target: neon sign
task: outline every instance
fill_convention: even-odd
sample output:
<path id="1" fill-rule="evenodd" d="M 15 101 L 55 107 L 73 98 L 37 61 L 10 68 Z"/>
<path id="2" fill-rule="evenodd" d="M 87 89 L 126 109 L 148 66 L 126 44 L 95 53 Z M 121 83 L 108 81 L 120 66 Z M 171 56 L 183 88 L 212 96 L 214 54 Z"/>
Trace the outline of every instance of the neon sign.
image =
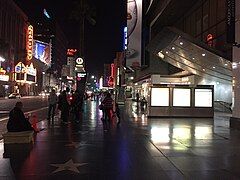
<path id="1" fill-rule="evenodd" d="M 213 35 L 212 34 L 208 34 L 207 37 L 207 42 L 210 47 L 214 46 L 213 45 Z"/>
<path id="2" fill-rule="evenodd" d="M 78 49 L 67 49 L 67 55 L 72 56 L 74 56 L 76 54 L 77 50 Z"/>
<path id="3" fill-rule="evenodd" d="M 27 60 L 30 61 L 32 59 L 33 53 L 32 54 L 33 46 L 33 26 L 31 25 L 28 26 L 27 35 L 26 47 L 27 51 Z"/>

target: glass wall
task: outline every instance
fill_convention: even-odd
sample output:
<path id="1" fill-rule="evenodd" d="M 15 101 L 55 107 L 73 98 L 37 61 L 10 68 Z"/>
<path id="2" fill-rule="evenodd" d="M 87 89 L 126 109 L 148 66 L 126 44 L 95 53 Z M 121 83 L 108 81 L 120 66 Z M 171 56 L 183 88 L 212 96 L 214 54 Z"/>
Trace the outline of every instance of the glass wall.
<path id="1" fill-rule="evenodd" d="M 187 12 L 185 14 L 181 19 L 176 22 L 175 26 L 179 29 L 188 34 L 194 37 L 210 46 L 224 53 L 227 58 L 231 59 L 231 45 L 227 44 L 226 41 L 226 1 L 224 0 L 202 0 L 201 3 L 200 3 Z"/>

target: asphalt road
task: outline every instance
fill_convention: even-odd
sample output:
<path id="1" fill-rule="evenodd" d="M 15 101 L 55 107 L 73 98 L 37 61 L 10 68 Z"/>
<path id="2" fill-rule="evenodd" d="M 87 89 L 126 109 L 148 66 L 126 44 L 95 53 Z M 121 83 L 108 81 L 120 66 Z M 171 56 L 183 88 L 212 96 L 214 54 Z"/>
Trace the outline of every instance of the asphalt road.
<path id="1" fill-rule="evenodd" d="M 23 111 L 26 112 L 27 112 L 39 109 L 45 107 L 47 107 L 47 98 L 45 98 L 38 96 L 30 96 L 28 97 L 23 97 L 19 99 L 0 99 L 0 118 L 2 118 L 8 116 L 9 111 L 14 107 L 17 101 L 19 101 L 23 102 L 24 108 L 23 106 Z"/>
<path id="2" fill-rule="evenodd" d="M 47 98 L 43 98 L 39 96 L 31 96 L 29 97 L 23 97 L 19 99 L 0 99 L 0 140 L 2 137 L 2 133 L 6 132 L 7 131 L 6 126 L 7 124 L 9 111 L 14 107 L 16 102 L 19 101 L 23 102 L 24 105 L 23 110 L 25 114 L 25 115 L 30 116 L 30 120 L 31 124 L 33 119 L 31 117 L 34 115 L 36 115 L 37 119 L 38 122 L 47 118 L 47 109 L 48 104 L 47 102 Z"/>

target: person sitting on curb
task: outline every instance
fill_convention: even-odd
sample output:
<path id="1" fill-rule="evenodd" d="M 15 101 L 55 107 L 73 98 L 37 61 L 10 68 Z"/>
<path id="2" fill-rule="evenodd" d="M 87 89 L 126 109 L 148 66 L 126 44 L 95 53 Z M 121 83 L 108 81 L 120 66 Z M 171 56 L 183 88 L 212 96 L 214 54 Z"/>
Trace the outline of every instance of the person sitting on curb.
<path id="1" fill-rule="evenodd" d="M 14 108 L 10 111 L 9 115 L 9 119 L 7 123 L 7 128 L 8 132 L 15 132 L 28 131 L 32 131 L 36 132 L 28 120 L 25 116 L 22 110 L 23 106 L 23 103 L 21 102 L 17 102 Z"/>

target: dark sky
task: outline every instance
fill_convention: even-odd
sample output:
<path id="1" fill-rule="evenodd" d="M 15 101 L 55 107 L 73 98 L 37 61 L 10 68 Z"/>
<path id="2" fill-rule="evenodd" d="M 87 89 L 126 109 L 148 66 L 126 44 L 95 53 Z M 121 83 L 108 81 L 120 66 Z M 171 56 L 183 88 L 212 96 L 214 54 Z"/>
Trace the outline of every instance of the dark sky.
<path id="1" fill-rule="evenodd" d="M 122 49 L 123 28 L 125 24 L 124 16 L 125 12 L 124 9 L 125 5 L 123 0 L 92 0 L 92 4 L 96 7 L 97 12 L 96 19 L 97 22 L 95 26 L 92 26 L 88 23 L 86 23 L 85 34 L 85 52 L 86 68 L 88 72 L 93 73 L 103 73 L 103 63 L 111 63 L 115 56 L 115 52 L 123 50 Z M 70 20 L 69 15 L 73 7 L 73 0 L 49 1 L 51 0 L 15 0 L 25 11 L 28 16 L 33 16 L 35 11 L 44 7 L 48 9 L 50 13 L 54 14 L 64 31 L 68 39 L 69 43 L 69 47 L 75 47 L 78 43 L 78 36 L 79 30 L 77 22 Z"/>

